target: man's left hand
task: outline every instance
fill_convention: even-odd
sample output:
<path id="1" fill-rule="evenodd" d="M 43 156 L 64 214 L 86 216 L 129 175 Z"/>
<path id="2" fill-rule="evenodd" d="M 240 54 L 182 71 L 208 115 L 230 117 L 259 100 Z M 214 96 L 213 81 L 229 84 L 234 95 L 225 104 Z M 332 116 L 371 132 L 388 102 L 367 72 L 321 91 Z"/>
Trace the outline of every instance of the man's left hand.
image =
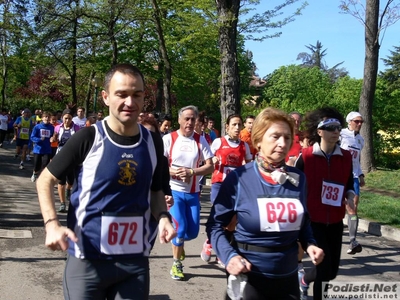
<path id="1" fill-rule="evenodd" d="M 171 223 L 169 221 L 168 217 L 163 217 L 161 218 L 160 218 L 158 227 L 160 243 L 169 243 L 177 234 Z"/>

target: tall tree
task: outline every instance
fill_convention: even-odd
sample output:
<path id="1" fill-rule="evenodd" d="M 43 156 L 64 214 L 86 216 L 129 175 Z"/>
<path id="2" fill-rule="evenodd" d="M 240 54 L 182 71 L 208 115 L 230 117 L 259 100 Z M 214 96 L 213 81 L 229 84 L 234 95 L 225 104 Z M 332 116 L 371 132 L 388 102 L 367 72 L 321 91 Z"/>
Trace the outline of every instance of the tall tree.
<path id="1" fill-rule="evenodd" d="M 327 49 L 322 50 L 323 46 L 321 42 L 317 40 L 316 45 L 311 44 L 307 46 L 307 44 L 305 47 L 310 50 L 311 54 L 306 52 L 302 52 L 298 54 L 297 59 L 297 60 L 301 60 L 303 66 L 312 67 L 316 66 L 320 69 L 324 70 L 327 68 L 326 65 L 324 58 L 327 54 Z"/>
<path id="2" fill-rule="evenodd" d="M 385 71 L 381 72 L 380 75 L 383 79 L 387 81 L 388 85 L 388 91 L 391 92 L 396 91 L 394 90 L 400 91 L 400 46 L 395 46 L 393 51 L 392 49 L 390 52 L 391 55 L 386 58 L 382 59 L 386 67 L 388 67 Z"/>
<path id="3" fill-rule="evenodd" d="M 372 113 L 374 99 L 376 87 L 379 57 L 380 42 L 380 33 L 385 31 L 387 27 L 398 21 L 400 17 L 399 12 L 400 4 L 393 0 L 387 0 L 380 14 L 380 0 L 366 0 L 366 4 L 365 8 L 358 0 L 347 0 L 341 2 L 340 8 L 345 12 L 357 18 L 364 25 L 365 31 L 365 52 L 364 67 L 363 82 L 359 106 L 359 111 L 363 116 L 366 126 L 362 126 L 361 133 L 365 140 L 365 145 L 362 152 L 361 161 L 361 165 L 364 172 L 370 172 L 376 169 L 374 157 L 373 140 Z"/>
<path id="4" fill-rule="evenodd" d="M 298 54 L 297 59 L 303 61 L 302 66 L 309 67 L 317 67 L 330 75 L 332 82 L 335 82 L 338 78 L 346 76 L 349 73 L 343 68 L 337 68 L 344 63 L 342 62 L 337 64 L 330 68 L 327 65 L 324 58 L 327 54 L 327 49 L 323 50 L 323 46 L 321 42 L 317 40 L 316 45 L 308 45 L 304 46 L 312 53 L 302 52 Z"/>
<path id="5" fill-rule="evenodd" d="M 68 75 L 70 82 L 72 97 L 72 106 L 78 106 L 77 81 L 78 47 L 82 41 L 79 41 L 79 22 L 82 17 L 81 2 L 78 0 L 61 1 L 37 0 L 38 13 L 35 18 L 35 30 L 32 34 L 32 38 L 36 38 L 38 45 L 44 52 L 49 53 Z"/>
<path id="6" fill-rule="evenodd" d="M 219 39 L 221 72 L 220 97 L 221 123 L 224 123 L 228 115 L 232 113 L 240 113 L 240 77 L 238 71 L 237 43 L 238 35 L 238 25 L 241 34 L 250 39 L 262 41 L 266 38 L 276 37 L 280 35 L 280 31 L 272 34 L 264 34 L 268 29 L 278 29 L 290 22 L 294 21 L 294 16 L 299 15 L 301 10 L 308 4 L 305 3 L 293 13 L 286 17 L 282 20 L 277 22 L 272 21 L 273 18 L 282 15 L 281 10 L 286 7 L 298 1 L 299 0 L 284 0 L 272 10 L 268 10 L 260 14 L 256 13 L 243 22 L 239 24 L 238 20 L 240 11 L 248 14 L 250 10 L 243 7 L 247 4 L 259 4 L 260 0 L 216 0 L 219 26 Z M 260 37 L 253 37 L 254 32 Z M 224 133 L 224 127 L 221 132 Z"/>
<path id="7" fill-rule="evenodd" d="M 22 25 L 25 21 L 24 17 L 25 17 L 27 11 L 25 7 L 27 1 L 21 0 L 4 0 L 0 2 L 0 45 L 1 67 L 2 68 L 1 75 L 1 79 L 2 83 L 1 88 L 1 106 L 4 107 L 7 98 L 8 82 L 8 76 L 11 63 L 9 61 L 11 55 L 16 54 L 23 36 Z"/>
<path id="8" fill-rule="evenodd" d="M 159 43 L 159 50 L 161 54 L 162 64 L 160 64 L 163 68 L 164 77 L 163 80 L 163 92 L 165 103 L 165 111 L 167 114 L 171 114 L 171 92 L 172 70 L 171 65 L 166 45 L 164 37 L 163 26 L 162 28 L 161 17 L 162 17 L 157 0 L 151 0 L 152 6 L 154 11 L 153 14 L 155 22 L 156 30 Z"/>
<path id="9" fill-rule="evenodd" d="M 219 24 L 219 42 L 220 52 L 221 78 L 220 87 L 221 99 L 221 123 L 224 124 L 224 122 L 230 114 L 235 113 L 240 114 L 240 96 L 239 92 L 240 80 L 238 69 L 237 46 L 237 28 L 240 5 L 240 0 L 216 0 Z M 224 134 L 224 127 L 222 127 L 222 134 Z"/>

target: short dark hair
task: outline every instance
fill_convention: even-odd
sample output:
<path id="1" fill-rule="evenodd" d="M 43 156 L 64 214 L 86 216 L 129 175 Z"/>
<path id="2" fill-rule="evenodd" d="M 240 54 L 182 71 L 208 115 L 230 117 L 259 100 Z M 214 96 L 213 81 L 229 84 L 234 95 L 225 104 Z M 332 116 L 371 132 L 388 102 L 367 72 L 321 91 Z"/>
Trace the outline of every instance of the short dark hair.
<path id="1" fill-rule="evenodd" d="M 289 116 L 297 115 L 301 118 L 299 119 L 302 119 L 302 114 L 297 111 L 293 111 L 289 113 Z"/>
<path id="2" fill-rule="evenodd" d="M 139 76 L 143 80 L 143 84 L 145 85 L 145 81 L 143 73 L 139 70 L 139 68 L 129 63 L 120 63 L 122 64 L 117 64 L 111 67 L 111 69 L 106 73 L 103 85 L 105 91 L 109 92 L 109 88 L 110 82 L 115 73 L 118 72 L 125 74 L 129 74 L 135 76 Z"/>
<path id="3" fill-rule="evenodd" d="M 172 118 L 170 114 L 166 114 L 162 115 L 159 119 L 163 122 L 164 121 L 171 121 L 172 123 Z"/>
<path id="4" fill-rule="evenodd" d="M 231 120 L 231 119 L 235 118 L 239 118 L 243 123 L 242 117 L 238 114 L 230 114 L 227 119 L 226 121 L 226 125 L 230 125 L 229 124 Z"/>
<path id="5" fill-rule="evenodd" d="M 255 116 L 253 115 L 247 115 L 245 118 L 244 122 L 247 122 L 248 119 L 255 119 Z"/>

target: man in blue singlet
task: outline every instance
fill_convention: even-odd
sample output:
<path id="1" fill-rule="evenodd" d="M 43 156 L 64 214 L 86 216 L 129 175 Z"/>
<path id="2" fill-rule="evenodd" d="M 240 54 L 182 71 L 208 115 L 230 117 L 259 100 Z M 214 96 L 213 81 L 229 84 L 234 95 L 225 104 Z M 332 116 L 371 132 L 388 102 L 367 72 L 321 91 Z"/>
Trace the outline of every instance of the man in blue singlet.
<path id="1" fill-rule="evenodd" d="M 46 231 L 46 246 L 53 250 L 68 250 L 68 254 L 63 281 L 64 299 L 148 299 L 149 289 L 149 257 L 153 232 L 150 222 L 151 215 L 159 221 L 159 237 L 161 243 L 168 243 L 176 234 L 172 226 L 162 190 L 162 173 L 163 145 L 160 135 L 147 130 L 136 121 L 143 107 L 145 90 L 144 78 L 140 70 L 130 64 L 116 64 L 106 73 L 102 95 L 104 102 L 109 108 L 109 116 L 91 126 L 80 129 L 54 158 L 42 173 L 37 182 L 38 195 Z M 60 225 L 55 209 L 53 187 L 56 182 L 71 171 L 76 174 L 68 212 L 67 228 Z"/>

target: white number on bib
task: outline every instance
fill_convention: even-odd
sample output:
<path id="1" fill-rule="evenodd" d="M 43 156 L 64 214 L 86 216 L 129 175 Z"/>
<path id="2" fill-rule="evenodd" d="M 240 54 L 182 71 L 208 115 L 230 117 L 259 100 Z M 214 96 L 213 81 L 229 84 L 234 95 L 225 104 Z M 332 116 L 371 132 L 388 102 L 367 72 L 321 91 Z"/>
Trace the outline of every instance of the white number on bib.
<path id="1" fill-rule="evenodd" d="M 41 129 L 40 131 L 40 135 L 41 137 L 50 138 L 50 130 L 46 129 Z"/>
<path id="2" fill-rule="evenodd" d="M 266 232 L 275 232 L 290 231 L 299 230 L 301 226 L 302 221 L 304 212 L 303 206 L 299 200 L 294 198 L 258 198 L 257 200 L 258 204 L 260 221 L 260 230 Z"/>
<path id="3" fill-rule="evenodd" d="M 336 183 L 323 180 L 322 191 L 321 197 L 322 199 L 322 203 L 327 205 L 334 206 L 338 207 L 342 205 L 342 199 L 344 191 L 344 186 L 341 184 Z"/>
<path id="4" fill-rule="evenodd" d="M 127 254 L 134 254 L 143 252 L 143 216 L 102 216 L 101 225 L 101 252 L 108 255 Z"/>

